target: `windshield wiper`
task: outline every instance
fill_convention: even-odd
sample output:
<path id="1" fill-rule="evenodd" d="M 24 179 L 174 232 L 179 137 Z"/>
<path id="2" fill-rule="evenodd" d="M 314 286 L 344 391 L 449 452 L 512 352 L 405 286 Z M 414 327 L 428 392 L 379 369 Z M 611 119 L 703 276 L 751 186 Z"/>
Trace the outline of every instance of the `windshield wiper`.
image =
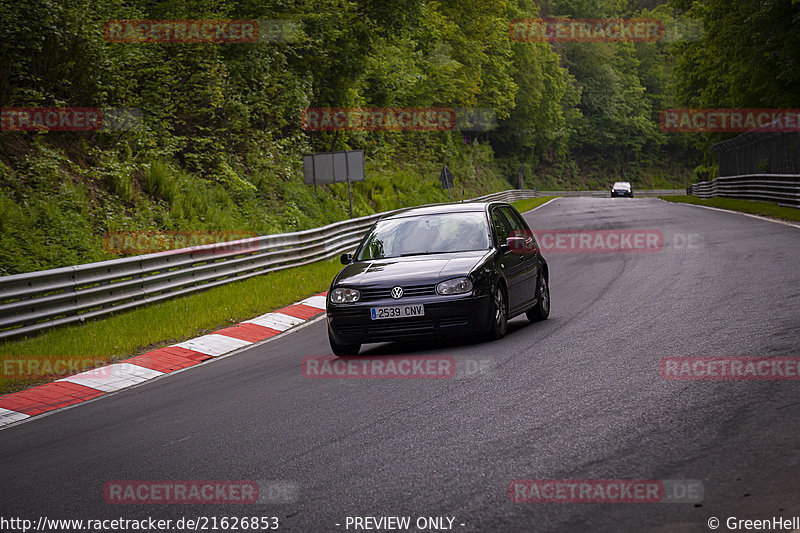
<path id="1" fill-rule="evenodd" d="M 394 257 L 404 257 L 422 255 L 426 255 L 443 254 L 454 253 L 450 251 L 423 251 L 421 252 L 416 252 L 401 254 Z"/>

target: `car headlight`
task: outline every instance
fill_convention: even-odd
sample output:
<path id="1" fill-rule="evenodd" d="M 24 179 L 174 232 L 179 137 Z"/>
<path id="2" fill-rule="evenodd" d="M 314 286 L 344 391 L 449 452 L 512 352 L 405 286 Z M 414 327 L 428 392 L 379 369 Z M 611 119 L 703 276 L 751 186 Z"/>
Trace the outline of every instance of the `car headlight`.
<path id="1" fill-rule="evenodd" d="M 360 297 L 360 293 L 357 289 L 343 288 L 336 288 L 331 292 L 330 296 L 331 302 L 336 303 L 353 303 L 359 301 Z"/>
<path id="2" fill-rule="evenodd" d="M 437 293 L 441 295 L 449 295 L 466 293 L 472 291 L 473 287 L 472 281 L 466 277 L 456 278 L 439 283 L 436 288 Z"/>

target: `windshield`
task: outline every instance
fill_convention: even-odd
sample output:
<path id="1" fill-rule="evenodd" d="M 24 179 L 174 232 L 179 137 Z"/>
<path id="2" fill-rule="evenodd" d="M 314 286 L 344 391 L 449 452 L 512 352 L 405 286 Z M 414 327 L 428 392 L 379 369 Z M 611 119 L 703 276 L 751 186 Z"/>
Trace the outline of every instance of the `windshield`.
<path id="1" fill-rule="evenodd" d="M 616 188 L 628 188 L 630 187 L 630 183 L 628 182 L 616 182 L 613 187 Z"/>
<path id="2" fill-rule="evenodd" d="M 425 254 L 447 253 L 488 249 L 490 245 L 489 232 L 484 212 L 466 212 L 398 218 L 379 222 L 368 236 L 358 254 L 355 260 L 367 260 Z"/>

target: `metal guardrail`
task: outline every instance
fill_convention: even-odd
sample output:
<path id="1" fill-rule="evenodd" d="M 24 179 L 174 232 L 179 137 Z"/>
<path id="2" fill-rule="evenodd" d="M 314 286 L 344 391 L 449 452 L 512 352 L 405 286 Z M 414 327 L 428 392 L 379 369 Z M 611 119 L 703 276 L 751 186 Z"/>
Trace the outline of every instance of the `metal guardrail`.
<path id="1" fill-rule="evenodd" d="M 790 174 L 751 174 L 749 175 L 718 177 L 713 180 L 692 184 L 687 189 L 687 194 L 702 198 L 722 197 L 772 201 L 784 206 L 800 208 L 800 175 Z"/>
<path id="2" fill-rule="evenodd" d="M 42 271 L 0 277 L 0 339 L 9 339 L 52 327 L 79 322 L 162 301 L 259 275 L 328 258 L 355 248 L 372 224 L 387 213 L 380 213 L 303 231 L 244 239 L 225 243 L 212 244 Z M 509 190 L 476 198 L 469 201 L 512 201 L 543 196 L 609 196 L 605 191 L 547 191 Z M 652 194 L 683 194 L 684 190 L 661 190 Z"/>
<path id="3" fill-rule="evenodd" d="M 603 191 L 538 191 L 537 196 L 551 196 L 574 197 L 600 197 L 604 198 L 610 196 L 610 187 L 609 190 Z M 655 197 L 669 195 L 685 195 L 684 189 L 652 189 L 646 190 L 634 189 L 634 195 L 637 197 Z"/>

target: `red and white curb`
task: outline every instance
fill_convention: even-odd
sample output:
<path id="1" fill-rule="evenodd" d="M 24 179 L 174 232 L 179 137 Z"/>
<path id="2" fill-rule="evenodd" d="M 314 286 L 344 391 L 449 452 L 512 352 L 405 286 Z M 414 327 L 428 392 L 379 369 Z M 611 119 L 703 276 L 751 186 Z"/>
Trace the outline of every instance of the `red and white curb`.
<path id="1" fill-rule="evenodd" d="M 325 311 L 326 292 L 305 299 L 297 303 L 207 335 L 130 358 L 124 361 L 66 377 L 53 382 L 10 394 L 0 396 L 0 428 L 34 416 L 88 400 L 138 384 L 174 371 L 189 367 L 267 339 L 306 322 Z"/>

